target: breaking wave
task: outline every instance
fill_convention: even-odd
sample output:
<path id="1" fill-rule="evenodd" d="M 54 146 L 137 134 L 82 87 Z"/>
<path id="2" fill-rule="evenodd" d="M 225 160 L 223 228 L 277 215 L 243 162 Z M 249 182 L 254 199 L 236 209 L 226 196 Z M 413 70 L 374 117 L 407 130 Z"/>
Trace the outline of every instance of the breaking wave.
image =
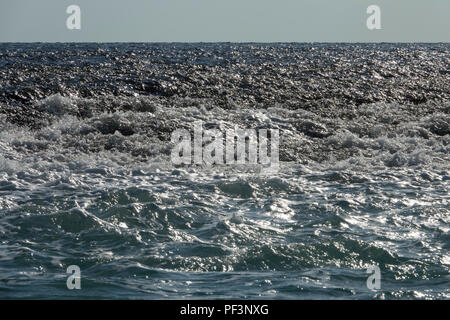
<path id="1" fill-rule="evenodd" d="M 134 45 L 0 45 L 2 59 L 0 93 L 0 298 L 82 297 L 87 298 L 340 298 L 449 298 L 449 234 L 450 128 L 448 80 L 448 45 L 253 45 Z M 201 120 L 205 127 L 223 130 L 234 127 L 280 129 L 280 172 L 262 177 L 249 166 L 173 166 L 170 161 L 172 131 L 183 128 L 191 131 L 196 120 Z M 67 266 L 80 265 L 84 290 L 77 294 L 64 289 Z M 379 292 L 366 289 L 366 268 L 378 264 L 382 273 L 382 288 Z"/>

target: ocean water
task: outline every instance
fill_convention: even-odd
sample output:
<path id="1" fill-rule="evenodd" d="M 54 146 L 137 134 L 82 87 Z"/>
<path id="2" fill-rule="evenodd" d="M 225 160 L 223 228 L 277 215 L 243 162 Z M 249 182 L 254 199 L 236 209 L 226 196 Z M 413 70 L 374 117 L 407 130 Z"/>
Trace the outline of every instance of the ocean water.
<path id="1" fill-rule="evenodd" d="M 0 298 L 67 299 L 450 299 L 450 218 L 449 214 L 450 148 L 450 44 L 242 44 L 224 43 L 220 44 L 0 44 Z M 200 119 L 206 127 L 224 130 L 229 127 L 278 129 L 280 133 L 280 171 L 262 176 L 254 166 L 174 166 L 171 162 L 171 133 L 178 128 L 190 129 Z M 77 264 L 81 271 L 81 290 L 67 290 L 67 267 Z M 368 289 L 368 267 L 380 267 L 380 290 Z"/>

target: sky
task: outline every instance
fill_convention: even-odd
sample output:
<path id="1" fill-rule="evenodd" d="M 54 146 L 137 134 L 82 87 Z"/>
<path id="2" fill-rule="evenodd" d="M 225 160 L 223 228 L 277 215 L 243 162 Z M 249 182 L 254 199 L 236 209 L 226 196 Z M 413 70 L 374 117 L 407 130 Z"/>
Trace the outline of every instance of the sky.
<path id="1" fill-rule="evenodd" d="M 11 0 L 0 0 L 0 42 L 450 42 L 450 0 L 12 0 Z M 68 5 L 78 5 L 81 10 L 81 30 L 69 30 L 66 26 L 66 21 L 69 16 L 66 12 Z M 378 5 L 381 10 L 381 30 L 369 30 L 366 25 L 366 21 L 369 16 L 366 11 L 369 5 Z"/>

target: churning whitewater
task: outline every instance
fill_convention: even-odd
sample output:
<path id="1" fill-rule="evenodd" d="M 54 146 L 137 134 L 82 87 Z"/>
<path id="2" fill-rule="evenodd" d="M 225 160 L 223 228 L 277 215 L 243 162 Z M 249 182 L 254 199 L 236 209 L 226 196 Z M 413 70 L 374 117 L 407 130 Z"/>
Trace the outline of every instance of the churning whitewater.
<path id="1" fill-rule="evenodd" d="M 0 44 L 0 298 L 215 298 L 345 299 L 450 298 L 450 218 L 449 214 L 450 148 L 450 44 L 4 44 Z M 173 131 L 183 129 L 191 131 L 196 120 L 206 129 L 226 130 L 234 127 L 279 130 L 279 171 L 261 176 L 257 167 L 242 165 L 175 165 L 171 160 Z M 82 290 L 67 290 L 67 267 L 80 266 Z M 368 269 L 379 266 L 382 284 L 379 290 L 367 287 Z"/>

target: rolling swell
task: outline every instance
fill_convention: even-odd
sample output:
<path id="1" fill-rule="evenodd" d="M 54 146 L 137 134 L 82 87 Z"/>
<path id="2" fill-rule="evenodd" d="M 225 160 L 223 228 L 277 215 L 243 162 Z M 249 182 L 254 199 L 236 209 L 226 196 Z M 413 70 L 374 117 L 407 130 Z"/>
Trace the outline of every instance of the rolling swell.
<path id="1" fill-rule="evenodd" d="M 233 298 L 448 298 L 449 244 L 449 136 L 448 45 L 241 44 L 128 44 L 31 45 L 1 44 L 0 82 L 0 297 L 172 298 L 187 297 Z M 281 171 L 273 176 L 260 176 L 250 168 L 190 166 L 175 168 L 170 164 L 171 132 L 179 128 L 191 129 L 194 120 L 202 120 L 206 126 L 224 130 L 237 124 L 243 128 L 279 128 Z M 81 266 L 84 287 L 80 294 L 65 290 L 66 267 L 73 264 Z M 366 268 L 375 263 L 382 269 L 382 291 L 374 292 L 366 289 Z"/>

